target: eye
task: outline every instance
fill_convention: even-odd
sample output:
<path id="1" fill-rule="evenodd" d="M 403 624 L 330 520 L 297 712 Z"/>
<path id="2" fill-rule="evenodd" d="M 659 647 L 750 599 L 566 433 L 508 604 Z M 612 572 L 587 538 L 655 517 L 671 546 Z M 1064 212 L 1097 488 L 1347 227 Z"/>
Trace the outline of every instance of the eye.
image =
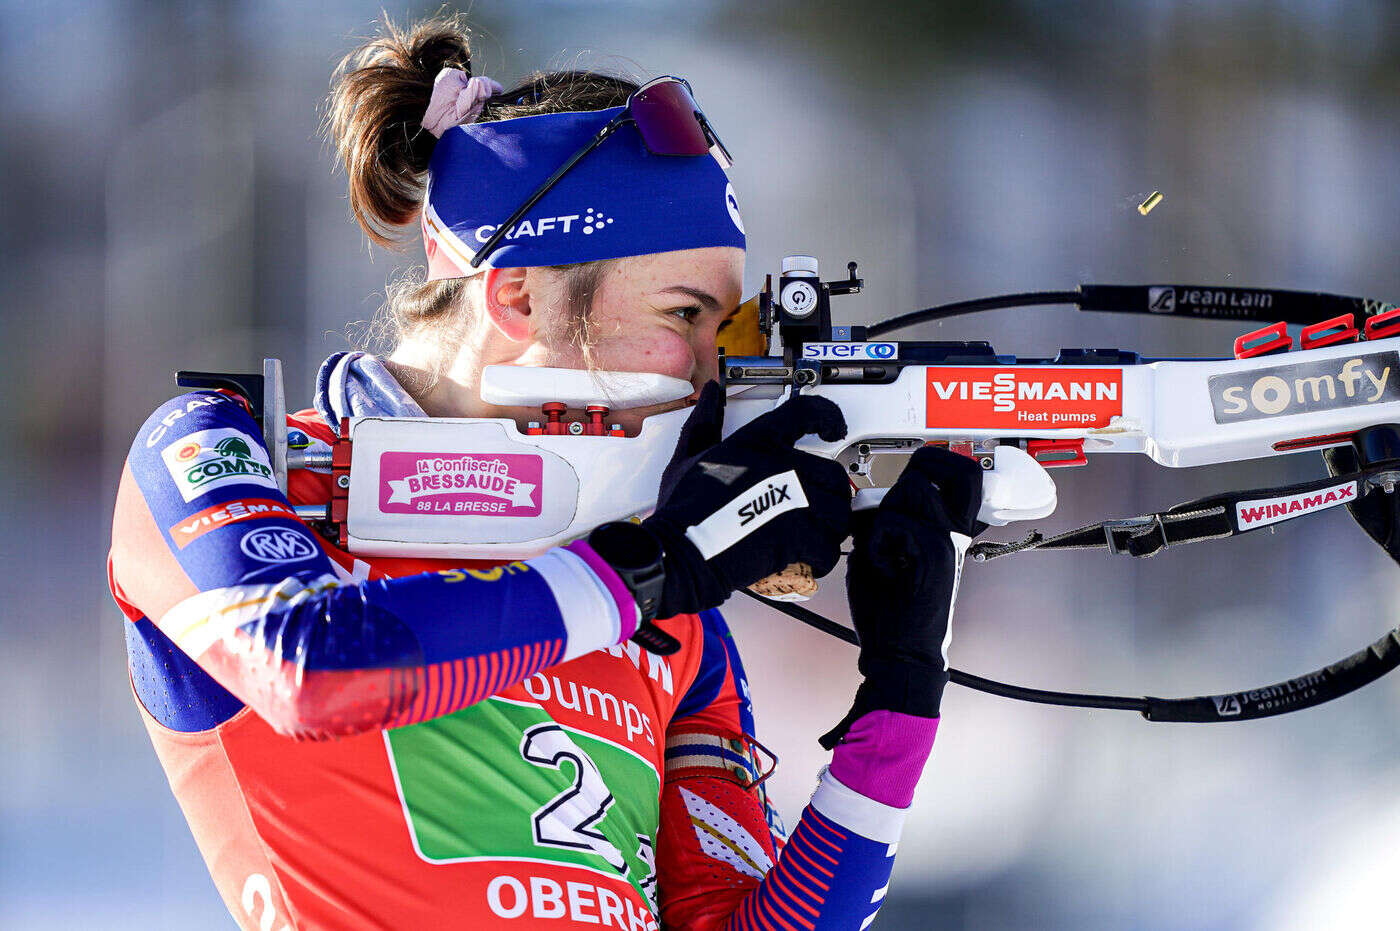
<path id="1" fill-rule="evenodd" d="M 669 311 L 669 314 L 677 317 L 687 323 L 693 323 L 699 316 L 702 312 L 701 307 L 694 305 L 690 305 Z"/>

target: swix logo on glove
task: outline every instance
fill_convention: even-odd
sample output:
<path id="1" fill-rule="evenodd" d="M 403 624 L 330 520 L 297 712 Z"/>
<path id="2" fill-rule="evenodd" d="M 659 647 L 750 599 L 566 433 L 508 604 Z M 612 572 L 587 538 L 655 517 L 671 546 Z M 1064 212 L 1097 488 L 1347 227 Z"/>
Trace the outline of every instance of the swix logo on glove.
<path id="1" fill-rule="evenodd" d="M 698 524 L 687 528 L 686 535 L 700 552 L 703 558 L 708 559 L 728 548 L 755 530 L 783 513 L 809 505 L 795 470 L 790 470 L 759 482 L 738 496 L 726 506 Z"/>
<path id="2" fill-rule="evenodd" d="M 1048 428 L 1108 426 L 1113 417 L 1122 414 L 1122 372 L 1117 369 L 1022 367 L 958 367 L 930 366 L 927 370 L 927 426 L 931 428 L 961 428 L 982 429 L 1039 427 Z"/>
<path id="3" fill-rule="evenodd" d="M 1323 361 L 1283 365 L 1213 376 L 1208 380 L 1215 422 L 1220 424 L 1367 405 L 1400 398 L 1400 378 L 1395 374 L 1400 367 L 1400 356 L 1395 352 L 1380 352 L 1350 357 L 1345 356 Z"/>
<path id="4" fill-rule="evenodd" d="M 1306 513 L 1356 501 L 1357 483 L 1353 480 L 1333 487 L 1310 492 L 1272 498 L 1238 502 L 1236 506 L 1236 516 L 1239 529 L 1244 530 L 1268 525 Z"/>

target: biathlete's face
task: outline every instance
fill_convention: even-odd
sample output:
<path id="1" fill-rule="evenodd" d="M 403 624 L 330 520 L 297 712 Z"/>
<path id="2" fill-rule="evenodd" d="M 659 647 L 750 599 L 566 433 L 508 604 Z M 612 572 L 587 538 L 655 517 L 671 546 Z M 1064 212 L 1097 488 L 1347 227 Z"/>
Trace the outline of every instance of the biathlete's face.
<path id="1" fill-rule="evenodd" d="M 709 247 L 625 258 L 611 263 L 599 282 L 587 323 L 587 354 L 574 342 L 554 344 L 552 364 L 560 367 L 657 373 L 689 381 L 696 391 L 717 375 L 717 335 L 720 327 L 741 301 L 745 251 L 731 247 Z M 613 412 L 608 418 L 635 434 L 644 417 L 684 406 L 685 400 L 664 405 Z"/>
<path id="2" fill-rule="evenodd" d="M 603 370 L 654 372 L 690 381 L 697 390 L 717 375 L 717 331 L 725 319 L 740 303 L 745 252 L 733 247 L 711 247 L 627 258 L 614 263 L 600 280 L 589 318 L 592 365 Z M 584 367 L 582 352 L 572 361 L 576 367 Z"/>

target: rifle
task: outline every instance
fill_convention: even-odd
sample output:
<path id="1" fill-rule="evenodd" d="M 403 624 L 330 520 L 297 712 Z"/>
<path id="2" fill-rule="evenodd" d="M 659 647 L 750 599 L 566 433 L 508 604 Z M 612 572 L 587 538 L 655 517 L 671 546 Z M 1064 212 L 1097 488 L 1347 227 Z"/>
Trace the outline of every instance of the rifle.
<path id="1" fill-rule="evenodd" d="M 815 258 L 790 255 L 751 305 L 753 355 L 720 355 L 720 373 L 727 390 L 726 433 L 800 392 L 824 395 L 842 407 L 849 434 L 833 444 L 808 435 L 797 446 L 843 463 L 851 478 L 858 508 L 875 505 L 916 449 L 932 442 L 976 459 L 986 471 L 980 520 L 993 526 L 1048 517 L 1058 502 L 1049 470 L 1083 466 L 1091 453 L 1140 453 L 1173 468 L 1289 455 L 1349 443 L 1358 451 L 1358 471 L 1295 484 L 1222 493 L 1156 512 L 1007 543 L 977 542 L 968 553 L 978 563 L 1032 550 L 1092 549 L 1145 558 L 1172 546 L 1233 536 L 1352 502 L 1364 494 L 1392 494 L 1400 474 L 1400 313 L 1394 304 L 1331 294 L 1231 287 L 1082 285 L 1076 290 L 1014 294 L 931 307 L 865 327 L 832 325 L 830 299 L 863 289 L 853 261 L 846 279 L 821 282 Z M 288 450 L 278 360 L 266 360 L 262 377 L 180 372 L 181 386 L 230 388 L 253 398 L 283 488 L 287 468 L 330 468 L 335 496 L 328 506 L 298 506 L 297 513 L 352 553 L 443 558 L 526 558 L 585 534 L 598 524 L 647 514 L 688 410 L 648 417 L 635 438 L 605 423 L 610 410 L 679 400 L 693 392 L 690 383 L 660 375 L 491 366 L 483 373 L 482 397 L 495 404 L 539 406 L 542 416 L 522 433 L 511 419 L 360 417 L 347 419 L 333 450 Z M 1236 338 L 1232 358 L 1170 359 L 1105 348 L 1065 348 L 1052 358 L 1022 358 L 997 352 L 987 342 L 887 341 L 875 338 L 912 324 L 991 309 L 1059 304 L 1090 311 L 1273 322 Z M 1051 704 L 1137 711 L 1150 721 L 1217 722 L 1245 720 L 1301 710 L 1353 691 L 1400 665 L 1399 628 L 1331 666 L 1275 685 L 1215 695 L 1176 699 L 1078 694 L 1026 688 L 951 670 L 951 681 L 1005 697 Z M 795 604 L 748 593 L 790 616 L 854 644 L 854 632 Z M 1301 325 L 1297 349 L 1287 325 Z"/>

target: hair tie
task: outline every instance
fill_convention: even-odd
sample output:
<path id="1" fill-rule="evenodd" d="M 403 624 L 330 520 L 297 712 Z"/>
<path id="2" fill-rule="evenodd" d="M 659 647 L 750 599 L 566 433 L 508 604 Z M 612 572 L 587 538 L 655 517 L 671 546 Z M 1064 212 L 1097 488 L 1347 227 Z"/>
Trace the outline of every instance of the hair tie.
<path id="1" fill-rule="evenodd" d="M 422 120 L 422 127 L 439 139 L 448 128 L 474 121 L 479 115 L 487 99 L 504 91 L 503 87 L 493 79 L 482 76 L 469 78 L 465 72 L 459 69 L 447 67 L 442 69 L 435 78 L 432 95 Z"/>

